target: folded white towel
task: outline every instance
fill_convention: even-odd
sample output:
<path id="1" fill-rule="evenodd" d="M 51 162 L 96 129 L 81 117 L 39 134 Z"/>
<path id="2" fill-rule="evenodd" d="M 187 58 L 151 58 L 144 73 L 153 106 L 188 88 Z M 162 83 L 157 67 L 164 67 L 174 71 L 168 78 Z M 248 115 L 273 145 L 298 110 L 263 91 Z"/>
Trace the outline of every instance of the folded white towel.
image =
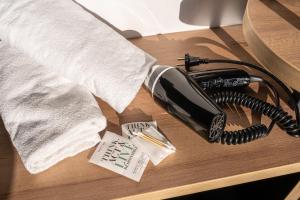
<path id="1" fill-rule="evenodd" d="M 67 79 L 59 77 L 52 72 L 48 72 L 44 67 L 37 64 L 20 52 L 0 42 L 0 91 L 1 95 L 0 108 L 1 117 L 14 145 L 16 148 L 25 166 L 30 173 L 37 173 L 43 171 L 65 158 L 76 154 L 93 146 L 100 141 L 98 132 L 104 129 L 106 125 L 106 120 L 98 106 L 96 101 L 92 95 L 83 87 L 72 83 Z"/>
<path id="2" fill-rule="evenodd" d="M 128 41 L 111 28 L 93 16 L 71 0 L 44 0 L 40 1 L 34 0 L 0 0 L 0 38 L 27 53 L 39 63 L 50 68 L 57 73 L 86 86 L 89 90 L 112 106 L 117 112 L 122 112 L 135 96 L 143 82 L 149 69 L 156 60 Z"/>

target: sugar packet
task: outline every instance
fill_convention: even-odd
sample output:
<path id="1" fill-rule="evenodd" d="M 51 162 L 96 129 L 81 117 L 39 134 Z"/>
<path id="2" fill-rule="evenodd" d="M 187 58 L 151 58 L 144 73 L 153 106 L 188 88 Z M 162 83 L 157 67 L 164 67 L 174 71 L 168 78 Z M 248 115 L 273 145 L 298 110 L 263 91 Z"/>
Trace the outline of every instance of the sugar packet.
<path id="1" fill-rule="evenodd" d="M 109 131 L 106 132 L 103 138 L 90 159 L 89 162 L 100 166 L 113 171 L 124 176 L 136 181 L 139 182 L 144 171 L 148 163 L 149 159 L 148 155 L 138 146 L 128 139 Z"/>

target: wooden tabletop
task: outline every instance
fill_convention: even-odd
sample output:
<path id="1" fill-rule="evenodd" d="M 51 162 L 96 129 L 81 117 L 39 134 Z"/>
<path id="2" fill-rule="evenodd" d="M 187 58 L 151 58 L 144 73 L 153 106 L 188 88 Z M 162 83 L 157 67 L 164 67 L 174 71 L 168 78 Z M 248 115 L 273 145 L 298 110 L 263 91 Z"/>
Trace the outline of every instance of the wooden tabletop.
<path id="1" fill-rule="evenodd" d="M 300 90 L 300 14 L 300 0 L 249 0 L 247 6 L 244 18 L 244 25 L 243 25 L 245 37 L 253 52 L 262 63 L 277 76 L 295 89 Z"/>
<path id="2" fill-rule="evenodd" d="M 110 171 L 87 162 L 95 148 L 90 149 L 71 158 L 66 159 L 44 172 L 37 175 L 30 175 L 25 169 L 5 132 L 3 125 L 1 126 L 0 143 L 0 199 L 62 199 L 66 200 L 87 199 L 109 199 L 113 198 L 136 199 L 160 199 L 223 187 L 256 180 L 292 173 L 300 172 L 300 140 L 289 136 L 276 126 L 268 137 L 248 144 L 232 146 L 209 143 L 181 122 L 165 112 L 162 108 L 155 104 L 148 92 L 143 87 L 126 111 L 120 115 L 113 111 L 109 106 L 98 99 L 101 108 L 108 119 L 108 130 L 120 133 L 120 124 L 131 121 L 156 120 L 160 129 L 177 148 L 176 153 L 168 157 L 156 167 L 149 163 L 142 178 L 140 184 Z M 241 26 L 161 35 L 132 40 L 132 42 L 157 58 L 159 63 L 173 65 L 177 63 L 176 58 L 181 56 L 188 51 L 193 55 L 214 58 L 228 58 L 239 59 L 252 62 L 256 62 L 244 41 Z M 227 110 L 229 117 L 229 129 L 248 126 L 259 121 L 270 122 L 265 117 L 260 118 L 247 109 L 232 106 Z M 269 99 L 265 88 L 257 88 L 254 84 L 252 93 L 259 91 L 262 99 Z"/>

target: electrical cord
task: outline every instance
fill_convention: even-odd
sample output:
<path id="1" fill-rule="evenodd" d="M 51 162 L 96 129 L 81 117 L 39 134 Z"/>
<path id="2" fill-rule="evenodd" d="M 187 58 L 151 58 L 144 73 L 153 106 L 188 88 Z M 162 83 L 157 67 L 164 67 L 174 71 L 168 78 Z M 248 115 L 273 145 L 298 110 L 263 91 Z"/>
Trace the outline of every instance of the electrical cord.
<path id="1" fill-rule="evenodd" d="M 291 96 L 293 95 L 291 91 L 284 83 L 271 73 L 263 68 L 254 64 L 242 61 L 226 59 L 213 59 L 203 58 L 191 56 L 189 54 L 185 54 L 185 56 L 184 58 L 180 58 L 177 60 L 184 60 L 184 65 L 176 65 L 179 66 L 185 66 L 186 71 L 189 72 L 191 67 L 196 66 L 203 64 L 220 63 L 226 63 L 238 65 L 241 65 L 249 67 L 259 71 L 270 77 L 278 83 L 290 97 Z"/>
<path id="2" fill-rule="evenodd" d="M 218 139 L 213 142 L 219 142 L 223 144 L 240 144 L 245 143 L 264 137 L 268 135 L 272 129 L 275 123 L 276 123 L 291 136 L 298 137 L 300 136 L 300 130 L 299 125 L 295 119 L 286 112 L 281 109 L 280 105 L 280 101 L 279 96 L 277 91 L 269 82 L 258 77 L 252 76 L 251 78 L 257 82 L 261 82 L 267 85 L 271 89 L 274 94 L 275 98 L 275 105 L 265 102 L 255 97 L 246 94 L 241 92 L 233 91 L 217 91 L 211 92 L 209 96 L 218 104 L 234 104 L 243 106 L 249 108 L 254 111 L 260 114 L 267 116 L 272 120 L 268 128 L 264 124 L 260 124 L 254 125 L 244 129 L 235 131 L 223 131 Z M 179 60 L 184 60 L 184 65 L 178 65 L 181 66 L 185 66 L 186 71 L 189 72 L 192 66 L 196 66 L 201 64 L 218 63 L 228 63 L 237 65 L 241 65 L 249 67 L 259 71 L 268 76 L 277 82 L 290 97 L 294 96 L 291 91 L 285 84 L 272 74 L 266 70 L 256 65 L 249 63 L 241 61 L 234 60 L 214 59 L 209 59 L 205 58 L 203 59 L 185 54 L 184 58 Z M 299 112 L 298 107 L 295 107 L 296 115 L 297 119 L 299 116 Z"/>
<path id="3" fill-rule="evenodd" d="M 273 123 L 275 122 L 290 135 L 293 135 L 294 131 L 297 127 L 296 123 L 288 113 L 283 111 L 280 107 L 275 106 L 249 95 L 240 92 L 232 91 L 220 91 L 222 92 L 217 92 L 210 95 L 210 96 L 216 103 L 221 104 L 229 103 L 244 106 L 258 113 L 263 114 L 269 117 L 272 121 L 268 129 L 264 124 L 254 125 L 248 128 L 236 131 L 224 131 L 216 142 L 220 142 L 230 144 L 239 144 L 248 142 L 265 136 L 271 131 L 273 127 Z"/>

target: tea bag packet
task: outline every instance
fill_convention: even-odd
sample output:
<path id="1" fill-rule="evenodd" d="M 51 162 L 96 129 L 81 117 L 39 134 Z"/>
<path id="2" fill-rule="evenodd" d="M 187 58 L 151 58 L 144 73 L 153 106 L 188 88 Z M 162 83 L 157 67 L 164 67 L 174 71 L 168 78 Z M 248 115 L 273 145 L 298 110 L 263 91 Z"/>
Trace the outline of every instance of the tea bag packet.
<path id="1" fill-rule="evenodd" d="M 164 135 L 159 132 L 155 127 L 151 126 L 149 126 L 149 127 L 143 130 L 141 136 L 139 135 L 135 137 L 132 137 L 131 141 L 137 146 L 144 150 L 149 157 L 151 161 L 154 165 L 157 165 L 164 159 L 169 155 L 175 152 L 176 148 L 164 137 Z M 133 132 L 134 135 L 137 132 Z"/>
<path id="2" fill-rule="evenodd" d="M 144 153 L 142 148 L 134 143 L 128 139 L 118 135 L 112 132 L 107 131 L 104 136 L 102 140 L 96 149 L 96 150 L 90 159 L 89 162 L 100 166 L 113 171 L 124 176 L 136 181 L 139 182 L 144 171 L 148 163 L 149 159 L 148 154 Z"/>
<path id="3" fill-rule="evenodd" d="M 156 121 L 150 121 L 148 122 L 133 122 L 124 124 L 123 123 L 121 127 L 122 129 L 122 136 L 127 138 L 130 139 L 136 136 L 132 133 L 135 132 L 141 132 L 147 128 L 151 127 L 149 126 L 154 126 L 152 127 L 157 128 L 157 124 Z"/>

